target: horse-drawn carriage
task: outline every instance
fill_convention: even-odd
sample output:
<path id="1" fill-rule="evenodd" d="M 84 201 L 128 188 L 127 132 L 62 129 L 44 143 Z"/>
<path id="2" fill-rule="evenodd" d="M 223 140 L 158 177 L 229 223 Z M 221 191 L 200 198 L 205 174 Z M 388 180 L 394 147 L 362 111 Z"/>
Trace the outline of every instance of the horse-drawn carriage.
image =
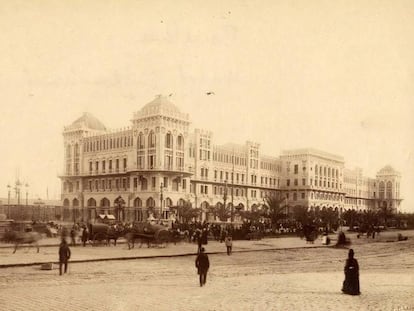
<path id="1" fill-rule="evenodd" d="M 140 248 L 144 242 L 149 248 L 152 244 L 157 245 L 161 245 L 170 241 L 172 236 L 170 231 L 165 226 L 161 225 L 142 222 L 143 223 L 135 223 L 132 228 L 128 229 L 125 235 L 128 245 L 129 249 L 133 248 L 136 240 L 140 240 Z"/>
<path id="2" fill-rule="evenodd" d="M 117 240 L 122 236 L 123 236 L 123 228 L 120 227 L 115 225 L 111 225 L 103 223 L 98 223 L 94 224 L 89 224 L 88 229 L 88 235 L 89 233 L 88 239 L 94 246 L 103 242 L 107 243 L 109 246 L 110 240 L 113 240 L 115 245 L 116 245 Z"/>

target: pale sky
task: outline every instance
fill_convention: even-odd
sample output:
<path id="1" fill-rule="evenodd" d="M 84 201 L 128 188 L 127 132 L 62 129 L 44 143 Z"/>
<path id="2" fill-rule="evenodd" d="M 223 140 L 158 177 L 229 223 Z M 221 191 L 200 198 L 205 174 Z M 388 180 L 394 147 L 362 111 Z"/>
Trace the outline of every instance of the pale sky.
<path id="1" fill-rule="evenodd" d="M 60 182 L 57 176 L 63 169 L 63 126 L 68 125 L 88 110 L 110 128 L 129 126 L 133 113 L 152 100 L 156 94 L 173 94 L 172 101 L 184 112 L 189 113 L 193 126 L 213 131 L 217 143 L 254 141 L 259 142 L 263 153 L 277 157 L 283 149 L 313 147 L 344 156 L 347 168 L 362 167 L 366 176 L 374 177 L 377 171 L 387 164 L 402 172 L 402 210 L 414 212 L 414 32 L 414 1 L 170 1 L 0 1 L 0 92 L 1 96 L 0 113 L 0 197 L 7 198 L 7 183 L 13 183 L 18 169 L 21 179 L 29 183 L 29 195 L 45 198 L 48 187 L 50 198 L 60 196 Z M 206 96 L 206 91 L 213 91 L 216 95 Z"/>

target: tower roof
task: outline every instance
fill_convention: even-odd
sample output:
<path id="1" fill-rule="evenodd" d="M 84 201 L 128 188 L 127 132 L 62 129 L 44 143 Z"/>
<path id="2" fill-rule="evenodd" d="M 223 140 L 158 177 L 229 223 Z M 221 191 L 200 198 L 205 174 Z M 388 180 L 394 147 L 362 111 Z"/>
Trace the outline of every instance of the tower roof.
<path id="1" fill-rule="evenodd" d="M 157 95 L 154 100 L 153 100 L 142 107 L 140 111 L 143 112 L 151 112 L 164 110 L 169 111 L 173 113 L 180 113 L 180 111 L 176 105 L 171 102 L 167 96 L 161 95 Z"/>
<path id="2" fill-rule="evenodd" d="M 71 129 L 84 127 L 95 130 L 103 131 L 107 130 L 103 123 L 91 114 L 87 112 L 85 112 L 82 116 L 73 122 L 70 126 Z"/>
<path id="3" fill-rule="evenodd" d="M 134 120 L 144 119 L 149 117 L 158 116 L 164 116 L 175 119 L 183 121 L 186 123 L 189 123 L 189 119 L 188 114 L 182 113 L 176 105 L 171 102 L 169 96 L 157 95 L 155 99 L 143 106 L 138 112 L 134 113 Z"/>
<path id="4" fill-rule="evenodd" d="M 383 176 L 388 175 L 386 176 L 393 175 L 400 175 L 400 173 L 394 169 L 391 165 L 387 165 L 378 171 L 377 176 Z"/>

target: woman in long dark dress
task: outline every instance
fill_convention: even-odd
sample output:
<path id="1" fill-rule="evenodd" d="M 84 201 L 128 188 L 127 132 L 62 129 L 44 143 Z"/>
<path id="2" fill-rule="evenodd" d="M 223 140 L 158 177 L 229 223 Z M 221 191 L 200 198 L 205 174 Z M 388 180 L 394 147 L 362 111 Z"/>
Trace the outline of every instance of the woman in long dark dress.
<path id="1" fill-rule="evenodd" d="M 359 267 L 358 262 L 354 257 L 354 253 L 353 249 L 350 249 L 348 254 L 348 258 L 344 269 L 345 277 L 342 290 L 345 294 L 355 295 L 359 295 L 360 293 L 359 274 Z"/>

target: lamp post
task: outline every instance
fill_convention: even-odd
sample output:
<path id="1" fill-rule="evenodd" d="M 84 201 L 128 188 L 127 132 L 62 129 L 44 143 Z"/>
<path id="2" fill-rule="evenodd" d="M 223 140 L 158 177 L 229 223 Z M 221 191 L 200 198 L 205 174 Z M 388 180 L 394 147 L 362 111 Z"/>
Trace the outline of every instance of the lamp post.
<path id="1" fill-rule="evenodd" d="M 8 213 L 7 217 L 8 219 L 12 218 L 10 216 L 10 194 L 11 188 L 10 184 L 7 184 L 8 192 Z"/>
<path id="2" fill-rule="evenodd" d="M 25 184 L 26 192 L 26 207 L 28 204 L 28 190 L 29 184 L 27 183 Z"/>
<path id="3" fill-rule="evenodd" d="M 163 194 L 164 186 L 162 182 L 161 181 L 160 188 L 160 216 L 159 218 L 161 218 L 161 217 L 164 218 L 163 215 L 164 217 L 163 212 Z"/>

